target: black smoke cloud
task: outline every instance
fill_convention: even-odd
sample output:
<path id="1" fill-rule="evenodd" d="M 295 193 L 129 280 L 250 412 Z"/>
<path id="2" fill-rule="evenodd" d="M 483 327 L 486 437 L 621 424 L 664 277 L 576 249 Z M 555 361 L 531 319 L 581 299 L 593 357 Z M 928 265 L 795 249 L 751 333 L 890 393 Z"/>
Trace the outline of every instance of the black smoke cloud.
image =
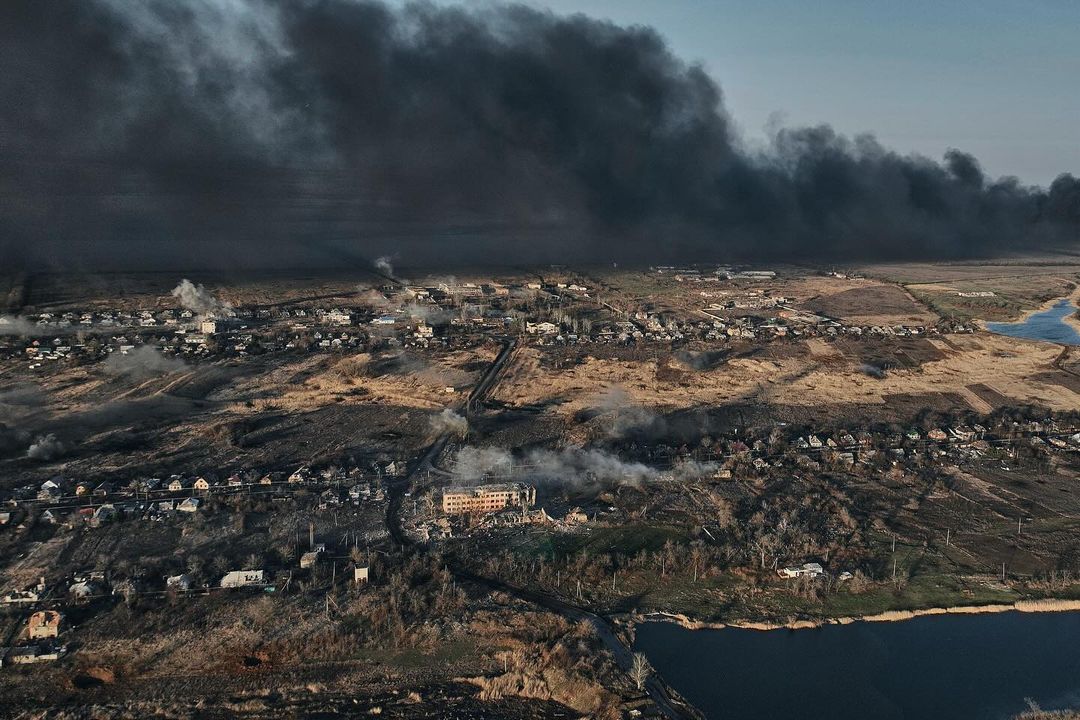
<path id="1" fill-rule="evenodd" d="M 0 4 L 0 113 L 0 261 L 30 265 L 159 268 L 325 265 L 343 257 L 393 255 L 403 262 L 661 261 L 666 259 L 955 257 L 1075 243 L 1080 222 L 1080 180 L 1063 174 L 1046 191 L 986 178 L 973 157 L 953 150 L 940 162 L 892 153 L 867 136 L 847 140 L 826 127 L 781 130 L 763 152 L 744 149 L 724 111 L 720 89 L 701 69 L 675 58 L 655 31 L 509 6 L 470 10 L 415 4 L 399 10 L 371 0 L 7 0 Z"/>

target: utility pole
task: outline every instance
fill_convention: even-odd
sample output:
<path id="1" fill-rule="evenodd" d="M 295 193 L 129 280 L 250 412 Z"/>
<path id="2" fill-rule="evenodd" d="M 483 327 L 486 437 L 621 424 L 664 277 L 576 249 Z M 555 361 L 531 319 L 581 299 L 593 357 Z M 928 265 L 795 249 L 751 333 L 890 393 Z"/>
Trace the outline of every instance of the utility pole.
<path id="1" fill-rule="evenodd" d="M 1020 536 L 1021 535 L 1022 525 L 1022 516 L 1018 517 L 1017 531 L 1017 535 Z"/>

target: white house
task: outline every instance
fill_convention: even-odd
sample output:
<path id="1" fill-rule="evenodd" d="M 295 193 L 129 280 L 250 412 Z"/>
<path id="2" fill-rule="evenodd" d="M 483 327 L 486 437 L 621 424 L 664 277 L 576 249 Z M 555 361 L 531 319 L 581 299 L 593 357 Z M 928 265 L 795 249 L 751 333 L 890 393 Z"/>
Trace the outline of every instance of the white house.
<path id="1" fill-rule="evenodd" d="M 815 578 L 824 575 L 824 569 L 819 563 L 813 562 L 803 564 L 801 567 L 792 566 L 779 569 L 778 573 L 781 577 L 788 578 L 793 578 L 805 576 Z"/>

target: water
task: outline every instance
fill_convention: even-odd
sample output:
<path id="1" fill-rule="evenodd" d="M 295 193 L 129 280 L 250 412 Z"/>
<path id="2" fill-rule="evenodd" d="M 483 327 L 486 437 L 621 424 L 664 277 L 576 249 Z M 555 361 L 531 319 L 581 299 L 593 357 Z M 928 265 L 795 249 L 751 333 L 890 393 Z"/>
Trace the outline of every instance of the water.
<path id="1" fill-rule="evenodd" d="M 992 332 L 1019 338 L 1047 341 L 1061 344 L 1080 345 L 1080 333 L 1072 326 L 1065 322 L 1064 318 L 1077 311 L 1077 307 L 1070 299 L 1062 299 L 1050 309 L 1031 315 L 1026 321 L 1015 323 L 986 323 L 987 329 Z"/>
<path id="2" fill-rule="evenodd" d="M 1028 708 L 1024 698 L 1031 698 L 1047 710 L 1080 706 L 1080 613 L 1007 614 L 927 616 L 897 623 L 860 623 L 809 630 L 688 630 L 672 623 L 652 622 L 638 626 L 635 650 L 643 651 L 664 679 L 711 720 L 1004 720 Z"/>

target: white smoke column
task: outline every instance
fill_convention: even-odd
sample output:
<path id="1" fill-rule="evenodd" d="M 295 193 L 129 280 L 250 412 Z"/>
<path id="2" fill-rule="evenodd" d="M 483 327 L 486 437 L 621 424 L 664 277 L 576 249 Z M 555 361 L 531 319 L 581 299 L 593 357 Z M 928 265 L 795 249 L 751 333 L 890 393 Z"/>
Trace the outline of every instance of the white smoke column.
<path id="1" fill-rule="evenodd" d="M 467 437 L 469 431 L 469 427 L 467 419 L 449 408 L 444 408 L 440 413 L 431 417 L 429 421 L 432 429 L 439 434 L 447 434 L 460 439 Z"/>
<path id="2" fill-rule="evenodd" d="M 60 442 L 54 434 L 51 433 L 38 436 L 34 443 L 28 448 L 26 456 L 31 459 L 46 461 L 52 460 L 64 453 L 65 449 L 64 445 Z"/>
<path id="3" fill-rule="evenodd" d="M 220 301 L 201 284 L 197 285 L 185 278 L 171 291 L 171 295 L 180 301 L 181 306 L 201 316 L 233 316 L 231 305 Z"/>
<path id="4" fill-rule="evenodd" d="M 374 261 L 375 268 L 384 274 L 391 277 L 395 277 L 392 262 L 392 257 L 383 255 L 378 258 Z"/>

